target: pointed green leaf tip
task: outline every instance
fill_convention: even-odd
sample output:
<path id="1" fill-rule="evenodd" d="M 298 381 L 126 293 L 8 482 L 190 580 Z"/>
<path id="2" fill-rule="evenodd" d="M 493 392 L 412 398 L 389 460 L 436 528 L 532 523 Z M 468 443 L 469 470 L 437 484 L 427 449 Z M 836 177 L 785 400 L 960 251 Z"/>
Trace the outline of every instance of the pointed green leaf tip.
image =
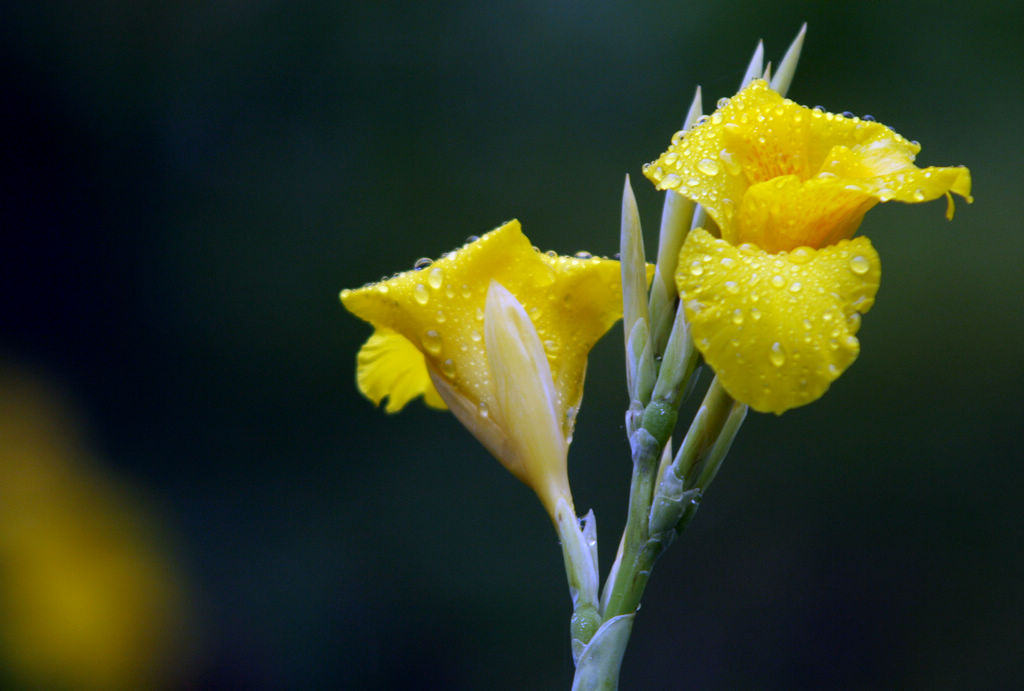
<path id="1" fill-rule="evenodd" d="M 763 65 L 764 49 L 763 41 L 759 41 L 746 70 L 740 85 L 740 90 L 753 80 L 761 77 L 764 69 Z"/>
<path id="2" fill-rule="evenodd" d="M 800 56 L 807 28 L 806 21 L 789 47 L 770 82 L 773 90 L 785 96 L 792 81 Z"/>

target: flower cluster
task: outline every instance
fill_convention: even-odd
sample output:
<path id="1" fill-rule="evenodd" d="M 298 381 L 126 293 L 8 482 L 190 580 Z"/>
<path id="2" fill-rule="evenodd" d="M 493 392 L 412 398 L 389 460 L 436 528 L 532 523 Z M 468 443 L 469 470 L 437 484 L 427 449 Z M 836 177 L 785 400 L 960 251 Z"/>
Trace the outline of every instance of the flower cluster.
<path id="1" fill-rule="evenodd" d="M 360 390 L 376 404 L 388 397 L 387 410 L 392 413 L 420 394 L 428 405 L 449 409 L 514 474 L 533 488 L 551 513 L 558 498 L 569 498 L 565 459 L 580 402 L 589 349 L 621 316 L 622 304 L 619 262 L 595 257 L 570 257 L 536 251 L 521 231 L 519 222 L 514 220 L 428 265 L 340 295 L 345 308 L 374 325 L 374 333 L 358 353 L 357 380 Z"/>
<path id="2" fill-rule="evenodd" d="M 945 195 L 949 198 L 948 217 L 953 215 L 951 192 L 970 200 L 971 178 L 966 167 L 916 167 L 913 160 L 921 147 L 876 121 L 801 107 L 771 90 L 763 80 L 755 80 L 732 99 L 722 99 L 717 110 L 691 130 L 675 134 L 669 149 L 643 171 L 660 189 L 674 191 L 702 205 L 715 224 L 690 232 L 681 250 L 676 279 L 696 345 L 730 395 L 759 411 L 779 413 L 817 399 L 860 353 L 856 334 L 863 314 L 871 308 L 880 280 L 880 260 L 867 237 L 852 238 L 867 210 L 882 201 L 924 202 Z"/>

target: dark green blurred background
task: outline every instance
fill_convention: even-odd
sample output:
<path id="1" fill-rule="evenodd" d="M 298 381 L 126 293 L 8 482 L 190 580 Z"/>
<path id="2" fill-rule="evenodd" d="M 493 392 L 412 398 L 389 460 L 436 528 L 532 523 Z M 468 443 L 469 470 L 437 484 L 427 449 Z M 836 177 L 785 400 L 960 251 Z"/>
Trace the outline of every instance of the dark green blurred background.
<path id="1" fill-rule="evenodd" d="M 633 175 L 652 252 L 660 199 L 638 172 L 665 148 L 699 82 L 708 105 L 734 91 L 758 37 L 777 61 L 804 19 L 810 32 L 791 95 L 797 102 L 872 115 L 923 145 L 920 165 L 968 164 L 978 200 L 946 223 L 942 204 L 879 207 L 862 226 L 884 259 L 883 288 L 861 331 L 862 357 L 819 403 L 781 416 L 751 415 L 689 534 L 663 558 L 653 576 L 623 669 L 623 689 L 1007 688 L 1024 683 L 1024 541 L 1021 537 L 1022 260 L 1020 152 L 1024 143 L 1024 10 L 1019 3 L 630 2 L 420 3 L 153 2 L 9 3 L 0 13 L 2 125 L 0 353 L 52 381 L 83 409 L 93 446 L 113 473 L 140 488 L 175 539 L 202 630 L 188 678 L 194 688 L 565 689 L 569 687 L 568 599 L 555 535 L 538 502 L 448 416 L 414 404 L 395 417 L 376 410 L 354 389 L 354 357 L 370 329 L 341 309 L 336 293 L 434 256 L 515 216 L 542 249 L 615 253 L 622 176 Z M 630 461 L 621 426 L 625 398 L 617 330 L 594 353 L 569 467 L 579 510 L 598 513 L 604 566 L 611 562 L 624 511 Z"/>

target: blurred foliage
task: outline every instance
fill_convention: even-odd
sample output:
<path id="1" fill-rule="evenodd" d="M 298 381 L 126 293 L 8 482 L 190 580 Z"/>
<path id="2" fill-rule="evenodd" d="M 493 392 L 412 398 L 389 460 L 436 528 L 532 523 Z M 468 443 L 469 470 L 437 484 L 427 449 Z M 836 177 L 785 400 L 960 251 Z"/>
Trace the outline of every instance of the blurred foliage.
<path id="1" fill-rule="evenodd" d="M 27 374 L 5 366 L 0 372 L 0 658 L 5 688 L 108 689 L 163 688 L 182 679 L 188 615 L 181 584 L 151 525 L 151 518 L 120 484 L 89 459 L 75 427 L 53 394 Z"/>

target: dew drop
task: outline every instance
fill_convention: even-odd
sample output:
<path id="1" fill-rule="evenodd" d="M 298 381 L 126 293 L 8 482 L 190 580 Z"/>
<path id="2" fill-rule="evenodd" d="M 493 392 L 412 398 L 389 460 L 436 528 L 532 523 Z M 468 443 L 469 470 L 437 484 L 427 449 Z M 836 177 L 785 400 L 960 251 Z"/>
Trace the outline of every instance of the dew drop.
<path id="1" fill-rule="evenodd" d="M 427 281 L 430 287 L 435 290 L 439 289 L 442 285 L 443 279 L 443 271 L 440 267 L 435 267 L 429 272 Z"/>
<path id="2" fill-rule="evenodd" d="M 757 308 L 750 308 L 750 316 L 756 321 L 761 318 L 761 311 Z"/>
<path id="3" fill-rule="evenodd" d="M 783 276 L 777 274 L 772 276 L 770 282 L 773 287 L 781 289 L 787 284 Z"/>
<path id="4" fill-rule="evenodd" d="M 474 243 L 480 239 L 479 236 L 475 235 L 470 235 L 465 238 L 465 243 L 468 244 Z"/>
<path id="5" fill-rule="evenodd" d="M 724 283 L 724 287 L 727 292 L 734 295 L 739 292 L 739 288 L 738 284 L 734 281 L 727 281 Z"/>
<path id="6" fill-rule="evenodd" d="M 860 329 L 861 321 L 861 314 L 855 312 L 848 317 L 847 318 L 847 323 L 848 327 L 851 332 L 855 332 Z"/>
<path id="7" fill-rule="evenodd" d="M 732 268 L 735 264 L 735 260 L 730 257 L 723 257 L 720 261 L 721 266 L 727 268 Z"/>
<path id="8" fill-rule="evenodd" d="M 663 158 L 663 162 L 667 165 L 674 165 L 677 161 L 679 157 L 677 152 L 668 152 Z"/>
<path id="9" fill-rule="evenodd" d="M 472 331 L 471 332 L 470 337 L 473 342 L 480 342 L 482 337 L 480 333 L 478 331 L 474 330 Z"/>
<path id="10" fill-rule="evenodd" d="M 786 363 L 786 355 L 784 347 L 778 342 L 774 342 L 770 349 L 769 358 L 772 365 L 776 367 L 780 367 Z"/>
<path id="11" fill-rule="evenodd" d="M 690 271 L 691 275 L 695 276 L 701 276 L 704 272 L 704 268 L 702 263 L 698 260 L 694 260 L 690 266 Z"/>
<path id="12" fill-rule="evenodd" d="M 483 401 L 481 401 L 478 406 L 479 415 L 483 418 L 489 418 L 489 409 L 487 403 Z"/>
<path id="13" fill-rule="evenodd" d="M 724 97 L 718 100 L 716 105 L 718 109 L 724 108 L 729 105 L 731 99 Z"/>
<path id="14" fill-rule="evenodd" d="M 812 329 L 813 325 L 811 321 L 810 320 L 805 318 L 802 322 L 803 326 L 806 330 L 808 330 Z"/>
<path id="15" fill-rule="evenodd" d="M 436 356 L 440 354 L 442 347 L 442 343 L 440 335 L 436 330 L 431 329 L 425 332 L 421 340 L 424 347 L 428 352 Z"/>
<path id="16" fill-rule="evenodd" d="M 433 260 L 428 257 L 423 257 L 415 261 L 413 266 L 414 270 L 421 270 L 433 264 Z"/>
<path id="17" fill-rule="evenodd" d="M 913 199 L 919 202 L 924 201 L 926 196 L 924 191 L 920 187 L 913 192 Z"/>
<path id="18" fill-rule="evenodd" d="M 705 158 L 698 162 L 697 167 L 699 171 L 707 175 L 714 176 L 721 172 L 721 166 L 714 160 L 709 158 Z"/>
<path id="19" fill-rule="evenodd" d="M 849 269 L 854 273 L 858 275 L 864 275 L 870 270 L 870 263 L 868 259 L 862 255 L 856 255 L 850 259 L 848 263 Z"/>
<path id="20" fill-rule="evenodd" d="M 429 295 L 426 287 L 422 284 L 417 284 L 414 289 L 414 300 L 421 305 L 425 305 L 429 300 Z"/>
<path id="21" fill-rule="evenodd" d="M 725 165 L 726 171 L 729 175 L 738 175 L 741 171 L 741 166 L 737 161 L 734 153 L 726 149 L 722 149 L 719 153 L 719 157 Z"/>
<path id="22" fill-rule="evenodd" d="M 343 289 L 340 293 L 340 298 L 343 300 L 347 298 L 352 294 L 352 290 L 350 289 Z"/>
<path id="23" fill-rule="evenodd" d="M 453 360 L 449 358 L 443 361 L 441 367 L 443 374 L 449 378 L 454 378 L 455 374 L 455 364 Z"/>
<path id="24" fill-rule="evenodd" d="M 791 261 L 796 264 L 805 264 L 810 261 L 813 257 L 814 252 L 810 247 L 798 247 L 791 251 L 789 255 Z"/>
<path id="25" fill-rule="evenodd" d="M 744 319 L 742 310 L 740 308 L 736 308 L 733 312 L 731 319 L 732 323 L 738 326 L 742 324 Z"/>
<path id="26" fill-rule="evenodd" d="M 384 283 L 379 283 L 376 287 L 377 292 L 385 296 L 389 291 L 389 287 Z"/>
<path id="27" fill-rule="evenodd" d="M 803 285 L 798 281 L 794 281 L 789 287 L 789 291 L 793 293 L 799 293 Z"/>
<path id="28" fill-rule="evenodd" d="M 675 189 L 679 187 L 682 181 L 679 175 L 673 173 L 669 173 L 662 181 L 662 187 L 669 189 Z"/>
<path id="29" fill-rule="evenodd" d="M 590 252 L 584 251 L 577 251 L 574 256 L 578 259 L 590 259 L 594 256 Z"/>

